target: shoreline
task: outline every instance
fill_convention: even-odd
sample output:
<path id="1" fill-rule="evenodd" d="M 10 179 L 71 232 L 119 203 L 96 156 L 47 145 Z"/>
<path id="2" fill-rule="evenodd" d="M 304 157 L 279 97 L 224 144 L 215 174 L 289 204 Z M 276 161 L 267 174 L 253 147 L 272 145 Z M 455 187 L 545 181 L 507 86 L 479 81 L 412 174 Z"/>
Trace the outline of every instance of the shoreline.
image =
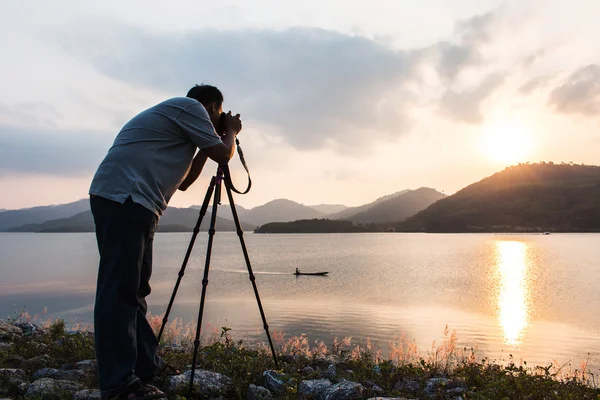
<path id="1" fill-rule="evenodd" d="M 387 397 L 452 399 L 522 398 L 532 394 L 538 397 L 596 399 L 600 394 L 594 372 L 576 369 L 567 374 L 553 366 L 529 368 L 526 362 L 500 365 L 485 358 L 480 359 L 473 349 L 457 348 L 455 333 L 445 332 L 445 339 L 425 356 L 417 355 L 410 341 L 398 341 L 390 356 L 385 357 L 368 342 L 361 347 L 353 345 L 348 338 L 337 340 L 330 346 L 317 342 L 312 344 L 303 336 L 285 339 L 282 332 L 272 332 L 281 369 L 275 370 L 270 351 L 264 343 L 252 345 L 231 339 L 226 327 L 202 339 L 196 376 L 198 397 L 218 397 L 230 399 L 278 398 L 287 399 L 297 398 L 348 399 Z M 66 331 L 64 320 L 56 319 L 39 326 L 30 322 L 0 321 L 0 396 L 9 396 L 14 399 L 47 398 L 68 398 L 83 400 L 98 398 L 92 333 L 84 330 Z M 186 396 L 193 338 L 174 323 L 166 331 L 161 350 L 162 358 L 185 373 L 177 375 L 157 377 L 151 382 L 167 393 L 170 399 Z M 211 386 L 206 382 L 217 382 Z"/>

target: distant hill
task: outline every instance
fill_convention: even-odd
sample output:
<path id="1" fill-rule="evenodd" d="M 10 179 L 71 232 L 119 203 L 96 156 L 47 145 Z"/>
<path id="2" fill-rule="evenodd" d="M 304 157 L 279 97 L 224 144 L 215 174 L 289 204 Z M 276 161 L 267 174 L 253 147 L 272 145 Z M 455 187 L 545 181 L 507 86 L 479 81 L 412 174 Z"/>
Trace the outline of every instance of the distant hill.
<path id="1" fill-rule="evenodd" d="M 258 225 L 253 222 L 250 217 L 250 210 L 247 209 L 237 204 L 236 205 L 236 209 L 238 216 L 240 220 L 249 224 L 255 227 Z M 230 205 L 226 203 L 222 203 L 219 207 L 217 214 L 220 217 L 233 221 L 233 218 L 231 210 Z M 202 205 L 194 205 L 189 208 L 199 211 Z M 212 208 L 212 204 L 208 206 L 207 215 L 210 215 Z"/>
<path id="2" fill-rule="evenodd" d="M 192 231 L 199 217 L 199 209 L 168 207 L 159 222 L 159 231 L 175 231 L 175 225 L 181 229 L 177 231 Z M 220 205 L 217 214 L 216 229 L 224 231 L 235 231 L 235 225 L 233 221 L 219 216 L 224 209 L 229 209 L 229 205 Z M 200 229 L 204 231 L 208 230 L 210 222 L 212 206 L 210 207 L 203 219 Z M 239 219 L 243 230 L 248 231 L 252 231 L 255 226 Z"/>
<path id="3" fill-rule="evenodd" d="M 91 211 L 88 210 L 68 218 L 48 221 L 37 224 L 29 224 L 18 227 L 11 228 L 10 232 L 94 232 L 95 228 Z M 187 208 L 181 208 L 169 207 L 159 221 L 158 232 L 191 232 L 196 224 L 199 214 L 198 210 Z M 217 216 L 216 227 L 217 231 L 235 231 L 235 226 L 234 222 Z M 210 214 L 206 213 L 200 228 L 203 231 L 207 231 L 210 223 Z M 242 228 L 247 231 L 251 231 L 256 226 L 241 222 Z"/>
<path id="4" fill-rule="evenodd" d="M 290 200 L 284 199 L 277 199 L 251 209 L 247 209 L 236 204 L 236 209 L 239 219 L 253 225 L 256 227 L 271 222 L 284 222 L 302 219 L 306 219 L 322 217 L 325 213 L 316 210 L 312 208 Z M 224 204 L 218 209 L 218 215 L 233 221 L 230 205 Z M 194 205 L 193 208 L 200 209 L 200 205 Z M 213 208 L 210 206 L 208 212 Z"/>
<path id="5" fill-rule="evenodd" d="M 367 211 L 374 206 L 385 201 L 408 192 L 410 190 L 403 190 L 398 192 L 388 195 L 381 197 L 374 201 L 361 206 L 353 207 L 349 207 L 342 211 L 331 214 L 326 215 L 326 218 L 331 219 L 348 219 L 360 213 Z"/>
<path id="6" fill-rule="evenodd" d="M 89 199 L 82 199 L 77 201 L 60 205 L 41 206 L 30 208 L 4 211 L 0 213 L 0 231 L 7 231 L 11 228 L 28 224 L 39 223 L 52 220 L 70 217 L 89 209 Z"/>
<path id="7" fill-rule="evenodd" d="M 88 210 L 67 218 L 52 220 L 39 223 L 26 224 L 18 227 L 14 227 L 9 229 L 10 232 L 38 232 L 42 233 L 51 232 L 94 232 L 95 228 L 91 212 Z"/>
<path id="8" fill-rule="evenodd" d="M 356 214 L 348 218 L 352 222 L 361 224 L 372 223 L 378 224 L 402 221 L 425 209 L 437 201 L 448 196 L 433 189 L 423 187 L 416 190 L 410 190 L 382 201 L 379 201 L 367 210 Z"/>
<path id="9" fill-rule="evenodd" d="M 600 167 L 579 165 L 544 163 L 513 166 L 469 186 L 453 195 L 439 201 L 398 225 L 397 229 L 406 231 L 419 230 L 430 232 L 524 231 L 600 231 Z"/>
<path id="10" fill-rule="evenodd" d="M 330 214 L 337 213 L 343 211 L 348 208 L 347 206 L 339 204 L 322 204 L 318 205 L 314 205 L 308 206 L 311 208 L 321 213 L 326 214 Z"/>
<path id="11" fill-rule="evenodd" d="M 375 231 L 375 228 L 354 225 L 351 221 L 343 220 L 313 219 L 308 219 L 289 222 L 282 222 L 268 223 L 255 230 L 255 233 L 349 233 Z"/>
<path id="12" fill-rule="evenodd" d="M 277 199 L 269 202 L 261 206 L 256 207 L 249 210 L 245 217 L 248 222 L 253 223 L 257 226 L 272 222 L 285 222 L 306 219 L 310 219 L 323 217 L 325 214 L 311 208 L 290 200 L 282 199 Z"/>

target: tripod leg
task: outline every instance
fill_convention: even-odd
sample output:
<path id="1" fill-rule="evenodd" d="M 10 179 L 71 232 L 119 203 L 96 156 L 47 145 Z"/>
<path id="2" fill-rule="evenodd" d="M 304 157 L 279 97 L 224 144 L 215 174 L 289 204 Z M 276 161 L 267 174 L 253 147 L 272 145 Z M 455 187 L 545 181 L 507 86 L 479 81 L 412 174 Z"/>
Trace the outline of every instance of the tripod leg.
<path id="1" fill-rule="evenodd" d="M 208 230 L 209 235 L 204 272 L 202 283 L 202 288 L 200 305 L 196 330 L 196 334 L 194 342 L 194 349 L 189 387 L 189 398 L 192 398 L 193 388 L 193 383 L 195 374 L 197 355 L 200 342 L 200 336 L 205 300 L 206 291 L 208 283 L 209 268 L 216 222 L 218 204 L 220 203 L 221 191 L 222 174 L 218 171 L 215 181 L 215 186 L 213 206 L 209 231 Z"/>
<path id="2" fill-rule="evenodd" d="M 226 183 L 225 186 L 226 190 L 232 213 L 236 227 L 238 237 L 239 237 L 244 257 L 249 274 L 249 278 L 252 284 L 259 310 L 262 318 L 263 326 L 265 330 L 272 353 L 275 366 L 278 370 L 278 363 L 274 347 L 270 336 L 269 329 L 263 309 L 251 265 L 249 257 L 243 237 L 243 231 L 238 216 L 230 187 Z"/>
<path id="3" fill-rule="evenodd" d="M 211 180 L 210 184 L 205 196 L 201 209 L 199 213 L 199 217 L 193 231 L 193 234 L 183 261 L 182 266 L 178 274 L 178 278 L 176 283 L 163 319 L 161 327 L 158 336 L 158 342 L 160 342 L 165 327 L 173 304 L 187 265 L 196 238 L 199 232 L 201 223 L 206 212 L 215 186 L 215 176 Z"/>

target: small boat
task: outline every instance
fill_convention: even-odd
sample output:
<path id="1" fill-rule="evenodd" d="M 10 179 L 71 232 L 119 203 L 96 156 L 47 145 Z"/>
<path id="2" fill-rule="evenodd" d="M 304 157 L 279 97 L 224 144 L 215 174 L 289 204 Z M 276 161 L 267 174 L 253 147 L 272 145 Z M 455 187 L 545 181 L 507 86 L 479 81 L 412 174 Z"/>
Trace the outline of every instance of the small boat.
<path id="1" fill-rule="evenodd" d="M 300 272 L 297 268 L 296 272 L 293 273 L 293 275 L 299 276 L 299 275 L 318 276 L 324 276 L 328 274 L 328 272 L 316 272 L 312 273 L 304 272 Z"/>
<path id="2" fill-rule="evenodd" d="M 546 231 L 542 233 L 544 234 L 542 235 L 550 235 L 550 232 Z"/>

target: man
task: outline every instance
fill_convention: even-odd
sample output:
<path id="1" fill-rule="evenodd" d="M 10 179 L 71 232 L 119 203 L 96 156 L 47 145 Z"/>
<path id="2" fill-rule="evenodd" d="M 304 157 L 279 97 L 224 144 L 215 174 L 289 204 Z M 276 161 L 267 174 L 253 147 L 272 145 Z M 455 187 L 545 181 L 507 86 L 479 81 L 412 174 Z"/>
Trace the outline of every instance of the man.
<path id="1" fill-rule="evenodd" d="M 224 120 L 225 133 L 220 138 L 215 129 L 222 112 L 223 96 L 217 88 L 209 85 L 196 85 L 183 97 L 169 99 L 142 112 L 129 121 L 121 130 L 95 174 L 89 191 L 91 207 L 96 227 L 96 234 L 100 257 L 94 317 L 96 351 L 102 398 L 144 399 L 165 398 L 164 394 L 156 388 L 142 383 L 164 371 L 167 364 L 156 354 L 158 342 L 146 318 L 147 305 L 145 298 L 151 291 L 149 283 L 152 269 L 152 243 L 158 220 L 176 189 L 185 190 L 197 179 L 208 157 L 220 164 L 229 162 L 234 152 L 235 137 L 242 128 L 239 114 L 234 117 L 229 111 Z"/>

